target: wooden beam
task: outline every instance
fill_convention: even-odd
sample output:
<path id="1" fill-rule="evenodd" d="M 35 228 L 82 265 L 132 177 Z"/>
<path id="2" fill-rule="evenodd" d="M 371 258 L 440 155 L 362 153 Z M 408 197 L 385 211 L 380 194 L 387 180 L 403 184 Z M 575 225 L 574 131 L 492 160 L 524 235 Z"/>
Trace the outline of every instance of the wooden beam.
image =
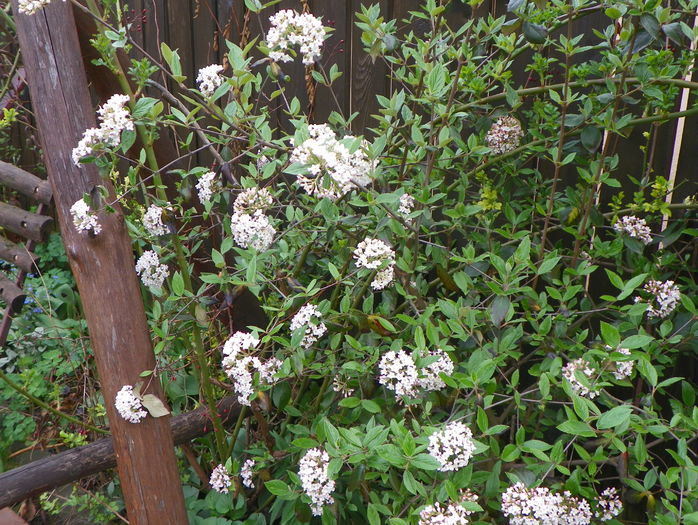
<path id="1" fill-rule="evenodd" d="M 120 206 L 114 204 L 114 213 L 99 212 L 102 231 L 97 237 L 78 232 L 72 223 L 70 209 L 75 202 L 101 184 L 114 201 L 114 191 L 109 181 L 100 177 L 94 165 L 74 166 L 70 154 L 87 128 L 96 126 L 95 111 L 91 103 L 71 5 L 67 2 L 52 2 L 41 11 L 30 16 L 18 13 L 18 0 L 11 0 L 16 17 L 17 32 L 46 165 L 53 192 L 60 230 L 81 299 L 91 338 L 100 383 L 112 432 L 116 461 L 129 522 L 133 525 L 184 525 L 188 523 L 168 416 L 157 418 L 148 417 L 136 425 L 120 417 L 114 406 L 115 395 L 125 384 L 136 384 L 142 371 L 156 369 L 139 283 L 134 268 L 131 244 Z M 165 399 L 158 381 L 151 381 L 148 392 Z"/>
<path id="2" fill-rule="evenodd" d="M 17 245 L 5 239 L 0 237 L 0 259 L 1 259 L 15 265 L 25 272 L 29 273 L 37 271 L 36 261 L 36 257 L 24 246 Z"/>
<path id="3" fill-rule="evenodd" d="M 5 303 L 11 314 L 14 314 L 20 311 L 24 303 L 26 295 L 14 282 L 7 278 L 4 274 L 0 273 L 0 297 Z"/>
<path id="4" fill-rule="evenodd" d="M 116 459 L 112 438 L 108 437 L 80 447 L 73 448 L 44 458 L 0 474 L 0 507 L 13 505 L 28 498 L 116 466 Z M 204 435 L 212 430 L 208 407 L 203 406 L 196 410 L 176 416 L 170 421 L 175 444 L 180 445 Z M 220 401 L 217 408 L 223 424 L 235 423 L 239 415 L 241 407 L 236 400 L 236 396 L 228 396 Z"/>
<path id="5" fill-rule="evenodd" d="M 52 198 L 52 192 L 50 184 L 47 180 L 44 180 L 11 164 L 0 161 L 0 184 L 4 185 L 17 191 L 34 200 L 41 202 L 45 204 L 49 204 Z"/>
<path id="6" fill-rule="evenodd" d="M 8 204 L 0 202 L 0 226 L 25 238 L 41 242 L 45 241 L 49 233 L 53 227 L 53 219 L 50 217 L 36 214 Z"/>

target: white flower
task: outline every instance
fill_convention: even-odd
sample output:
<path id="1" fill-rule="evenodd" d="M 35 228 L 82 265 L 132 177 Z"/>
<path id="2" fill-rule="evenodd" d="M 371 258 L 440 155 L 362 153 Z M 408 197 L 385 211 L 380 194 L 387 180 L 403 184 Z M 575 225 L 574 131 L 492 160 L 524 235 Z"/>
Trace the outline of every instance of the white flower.
<path id="1" fill-rule="evenodd" d="M 399 200 L 400 204 L 397 212 L 405 216 L 409 215 L 413 210 L 415 203 L 415 198 L 406 193 L 401 195 Z"/>
<path id="2" fill-rule="evenodd" d="M 237 196 L 233 206 L 234 213 L 241 213 L 254 214 L 258 211 L 266 212 L 273 205 L 273 199 L 271 194 L 267 188 L 262 188 L 252 187 L 243 191 Z"/>
<path id="3" fill-rule="evenodd" d="M 475 450 L 475 444 L 472 438 L 472 433 L 469 428 L 460 422 L 453 422 L 447 425 L 443 430 L 435 432 L 429 436 L 429 454 L 435 458 L 441 465 L 438 470 L 443 471 L 455 471 L 467 465 Z"/>
<path id="4" fill-rule="evenodd" d="M 101 145 L 115 147 L 119 145 L 122 131 L 126 130 L 133 131 L 135 127 L 126 104 L 130 101 L 129 95 L 115 94 L 103 105 L 97 111 L 100 122 L 99 128 L 90 128 L 85 131 L 82 138 L 72 152 L 72 160 L 78 166 L 80 159 L 86 156 L 97 154 Z"/>
<path id="5" fill-rule="evenodd" d="M 300 14 L 295 11 L 289 9 L 278 12 L 270 18 L 271 27 L 266 38 L 267 45 L 270 50 L 269 56 L 273 60 L 279 62 L 288 62 L 294 60 L 287 52 L 288 48 L 295 45 L 299 46 L 304 65 L 310 65 L 314 63 L 315 59 L 320 57 L 324 39 L 325 31 L 319 18 L 307 13 Z"/>
<path id="6" fill-rule="evenodd" d="M 491 127 L 486 136 L 485 141 L 487 145 L 492 151 L 496 155 L 507 153 L 514 150 L 519 146 L 523 133 L 520 122 L 516 118 L 509 116 L 505 116 L 499 118 Z"/>
<path id="7" fill-rule="evenodd" d="M 649 318 L 654 317 L 665 318 L 675 309 L 679 302 L 681 295 L 678 286 L 671 280 L 663 282 L 655 280 L 651 280 L 642 287 L 650 296 L 648 303 L 647 314 Z M 641 297 L 636 297 L 634 302 L 645 302 Z"/>
<path id="8" fill-rule="evenodd" d="M 326 451 L 319 448 L 314 448 L 308 450 L 301 459 L 299 465 L 299 475 L 302 485 L 304 491 L 311 500 L 311 508 L 313 515 L 318 516 L 322 515 L 322 507 L 327 504 L 331 504 L 335 501 L 331 495 L 335 488 L 335 484 L 334 480 L 330 480 L 328 476 L 329 456 Z"/>
<path id="9" fill-rule="evenodd" d="M 231 480 L 227 470 L 224 465 L 220 464 L 214 468 L 211 474 L 209 483 L 214 491 L 221 493 L 228 493 L 231 485 Z"/>
<path id="10" fill-rule="evenodd" d="M 70 210 L 73 223 L 76 228 L 79 232 L 88 232 L 91 230 L 95 235 L 100 233 L 102 228 L 98 221 L 96 213 L 91 211 L 90 207 L 84 199 L 80 199 L 74 203 Z"/>
<path id="11" fill-rule="evenodd" d="M 225 79 L 220 74 L 224 69 L 223 65 L 213 64 L 202 68 L 198 72 L 197 79 L 196 81 L 202 94 L 206 97 L 210 97 L 215 93 L 216 89 L 222 85 Z"/>
<path id="12" fill-rule="evenodd" d="M 141 401 L 133 392 L 133 387 L 130 385 L 125 385 L 118 392 L 115 399 L 115 407 L 123 419 L 124 419 L 132 423 L 138 423 L 149 414 L 147 412 L 144 408 Z"/>
<path id="13" fill-rule="evenodd" d="M 442 507 L 440 503 L 436 503 L 425 507 L 420 513 L 419 525 L 467 525 L 469 522 L 468 516 L 470 512 L 460 505 L 456 503 L 450 503 L 447 507 Z"/>
<path id="14" fill-rule="evenodd" d="M 228 356 L 235 357 L 239 354 L 255 348 L 259 342 L 258 338 L 254 334 L 238 331 L 233 334 L 224 344 L 222 352 L 224 356 Z"/>
<path id="15" fill-rule="evenodd" d="M 590 363 L 582 358 L 580 358 L 568 363 L 563 369 L 563 376 L 570 384 L 572 388 L 578 395 L 593 398 L 599 395 L 599 391 L 593 385 L 594 380 L 598 375 L 596 371 L 591 367 Z M 577 373 L 586 377 L 590 386 L 585 385 L 578 377 Z"/>
<path id="16" fill-rule="evenodd" d="M 437 349 L 428 353 L 425 357 L 433 358 L 437 356 L 437 360 L 429 364 L 420 370 L 420 377 L 418 383 L 419 387 L 427 391 L 435 391 L 444 388 L 446 385 L 439 375 L 442 373 L 449 376 L 454 372 L 454 364 L 450 357 L 442 349 Z"/>
<path id="17" fill-rule="evenodd" d="M 551 493 L 549 489 L 542 487 L 528 489 L 520 482 L 508 488 L 502 497 L 502 513 L 509 518 L 510 525 L 589 525 L 592 518 L 591 510 L 587 501 L 573 496 L 567 491 L 562 494 Z"/>
<path id="18" fill-rule="evenodd" d="M 258 251 L 265 251 L 270 247 L 273 242 L 276 231 L 272 225 L 268 217 L 259 210 L 252 215 L 245 213 L 234 213 L 231 218 L 231 229 L 235 242 L 243 248 L 251 247 Z"/>
<path id="19" fill-rule="evenodd" d="M 168 233 L 167 227 L 163 224 L 162 215 L 164 209 L 153 204 L 151 204 L 143 217 L 143 226 L 152 236 L 160 236 Z"/>
<path id="20" fill-rule="evenodd" d="M 209 202 L 217 189 L 216 178 L 216 173 L 210 171 L 202 175 L 196 185 L 196 189 L 198 193 L 198 198 L 202 204 Z"/>
<path id="21" fill-rule="evenodd" d="M 276 358 L 272 358 L 263 363 L 258 357 L 249 354 L 255 349 L 259 342 L 255 335 L 242 332 L 237 332 L 225 342 L 222 352 L 223 356 L 222 365 L 223 370 L 233 382 L 234 389 L 241 404 L 247 406 L 251 405 L 249 398 L 254 393 L 253 384 L 253 373 L 258 372 L 260 381 L 267 383 L 273 383 L 275 374 L 280 370 L 281 361 Z"/>
<path id="22" fill-rule="evenodd" d="M 135 267 L 136 271 L 140 276 L 142 281 L 145 286 L 157 288 L 161 288 L 165 279 L 169 276 L 169 271 L 166 265 L 160 263 L 158 255 L 152 249 L 144 252 L 137 262 Z"/>
<path id="23" fill-rule="evenodd" d="M 314 344 L 320 337 L 326 333 L 327 329 L 326 325 L 321 321 L 322 315 L 319 311 L 316 306 L 308 304 L 299 309 L 291 321 L 290 327 L 291 331 L 301 328 L 305 329 L 304 335 L 300 345 L 307 349 Z"/>
<path id="24" fill-rule="evenodd" d="M 319 198 L 327 197 L 332 200 L 336 200 L 357 186 L 368 186 L 371 182 L 370 174 L 376 163 L 369 161 L 367 153 L 368 143 L 364 140 L 355 152 L 351 154 L 349 149 L 343 142 L 338 140 L 335 134 L 327 124 L 313 125 L 308 126 L 309 138 L 298 144 L 294 143 L 294 147 L 290 158 L 291 162 L 299 163 L 307 166 L 309 175 L 298 175 L 298 182 L 306 192 Z M 345 136 L 344 142 L 352 142 L 357 139 L 352 136 Z"/>
<path id="25" fill-rule="evenodd" d="M 18 0 L 18 12 L 27 15 L 32 15 L 42 9 L 49 4 L 50 4 L 51 0 Z"/>
<path id="26" fill-rule="evenodd" d="M 394 277 L 394 273 L 395 253 L 389 245 L 380 239 L 367 238 L 359 243 L 354 251 L 353 256 L 356 261 L 356 265 L 360 268 L 375 269 L 381 268 L 376 274 L 371 284 L 372 288 L 376 290 L 384 289 L 391 283 Z M 384 268 L 380 267 L 386 264 Z"/>
<path id="27" fill-rule="evenodd" d="M 254 460 L 248 458 L 243 464 L 240 471 L 240 475 L 243 485 L 248 488 L 254 488 L 255 486 L 252 481 L 253 471 L 255 464 Z"/>
<path id="28" fill-rule="evenodd" d="M 418 387 L 419 383 L 418 371 L 413 359 L 407 352 L 401 350 L 397 351 L 389 351 L 383 354 L 379 363 L 379 383 L 388 389 L 394 391 L 397 396 L 414 396 Z"/>
<path id="29" fill-rule="evenodd" d="M 646 224 L 646 220 L 633 216 L 623 216 L 614 223 L 613 227 L 617 232 L 626 234 L 630 237 L 638 239 L 646 245 L 652 241 L 651 230 Z"/>
<path id="30" fill-rule="evenodd" d="M 609 487 L 602 492 L 601 495 L 597 501 L 597 509 L 595 513 L 596 518 L 602 521 L 607 521 L 621 514 L 623 507 L 622 503 L 616 489 L 613 487 Z"/>
<path id="31" fill-rule="evenodd" d="M 347 383 L 347 382 L 343 380 L 340 376 L 335 376 L 332 383 L 332 388 L 334 392 L 339 393 L 343 397 L 349 397 L 354 393 L 354 389 L 350 388 Z"/>
<path id="32" fill-rule="evenodd" d="M 617 380 L 622 380 L 626 378 L 630 377 L 634 368 L 634 361 L 615 361 L 615 371 L 613 371 L 613 374 Z M 619 348 L 614 351 L 624 355 L 630 356 L 631 354 L 630 350 L 623 348 Z M 607 348 L 610 352 L 612 349 L 607 346 Z"/>

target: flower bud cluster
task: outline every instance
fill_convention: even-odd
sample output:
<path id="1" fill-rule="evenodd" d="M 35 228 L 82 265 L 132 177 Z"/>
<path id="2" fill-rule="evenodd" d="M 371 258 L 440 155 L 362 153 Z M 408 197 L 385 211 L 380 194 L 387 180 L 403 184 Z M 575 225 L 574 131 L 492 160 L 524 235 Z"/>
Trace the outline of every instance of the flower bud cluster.
<path id="1" fill-rule="evenodd" d="M 133 392 L 133 387 L 130 385 L 125 385 L 118 392 L 115 399 L 115 407 L 122 418 L 132 423 L 138 423 L 148 415 L 141 401 Z"/>
<path id="2" fill-rule="evenodd" d="M 615 369 L 613 372 L 614 377 L 618 380 L 622 380 L 627 378 L 631 375 L 634 368 L 634 361 L 615 361 Z M 630 350 L 625 348 L 619 348 L 614 351 L 624 355 L 630 356 L 631 354 Z M 607 348 L 610 352 L 612 349 L 607 346 Z"/>
<path id="3" fill-rule="evenodd" d="M 430 363 L 419 369 L 411 354 L 403 350 L 386 352 L 381 358 L 379 365 L 379 383 L 388 389 L 394 391 L 397 396 L 416 396 L 420 391 L 438 391 L 446 386 L 439 374 L 451 375 L 454 370 L 454 363 L 443 350 L 438 349 L 423 354 L 422 359 L 429 359 Z"/>
<path id="4" fill-rule="evenodd" d="M 271 193 L 265 188 L 249 188 L 238 195 L 234 204 L 234 213 L 231 218 L 231 229 L 235 242 L 244 249 L 250 247 L 260 251 L 266 251 L 272 244 L 276 231 L 265 212 L 272 203 Z"/>
<path id="5" fill-rule="evenodd" d="M 326 333 L 327 329 L 326 325 L 321 321 L 322 315 L 315 305 L 308 304 L 301 307 L 291 320 L 290 326 L 291 332 L 302 327 L 305 329 L 303 338 L 300 345 L 305 348 L 309 348 L 321 337 Z"/>
<path id="6" fill-rule="evenodd" d="M 551 492 L 548 488 L 542 487 L 528 489 L 520 482 L 508 488 L 502 497 L 502 513 L 509 518 L 510 525 L 536 525 L 545 524 L 568 525 L 589 525 L 593 516 L 588 501 L 573 496 L 567 491 L 561 494 Z"/>
<path id="7" fill-rule="evenodd" d="M 593 383 L 598 374 L 587 360 L 580 358 L 568 363 L 563 369 L 563 377 L 569 382 L 572 389 L 580 396 L 585 396 L 593 398 L 599 395 L 598 389 L 594 388 Z M 587 378 L 592 385 L 588 386 L 581 382 L 576 373 L 582 374 Z"/>
<path id="8" fill-rule="evenodd" d="M 161 288 L 165 280 L 169 275 L 169 271 L 166 265 L 160 263 L 159 257 L 155 251 L 149 250 L 144 252 L 137 262 L 135 269 L 140 276 L 143 284 L 148 287 Z"/>
<path id="9" fill-rule="evenodd" d="M 225 79 L 220 73 L 224 70 L 224 66 L 217 64 L 213 64 L 200 69 L 199 69 L 196 81 L 200 91 L 204 97 L 210 98 L 215 93 L 216 89 L 222 85 Z"/>
<path id="10" fill-rule="evenodd" d="M 395 251 L 388 244 L 381 240 L 368 237 L 358 244 L 353 254 L 357 267 L 370 269 L 372 270 L 381 268 L 376 274 L 371 284 L 372 288 L 376 290 L 380 290 L 386 288 L 392 281 L 394 277 Z"/>
<path id="11" fill-rule="evenodd" d="M 153 236 L 160 236 L 168 233 L 168 228 L 163 224 L 162 216 L 164 209 L 151 203 L 143 218 L 143 227 Z"/>
<path id="12" fill-rule="evenodd" d="M 290 158 L 291 162 L 299 163 L 307 166 L 309 173 L 305 175 L 298 175 L 298 183 L 309 194 L 321 198 L 326 197 L 332 200 L 336 200 L 357 186 L 367 186 L 371 181 L 370 174 L 376 164 L 368 159 L 367 150 L 368 143 L 364 140 L 358 148 L 352 154 L 349 148 L 341 141 L 327 124 L 312 125 L 308 126 L 309 138 L 299 143 L 294 143 L 294 148 Z M 356 141 L 354 136 L 345 136 L 343 141 Z"/>
<path id="13" fill-rule="evenodd" d="M 241 332 L 237 332 L 227 340 L 222 351 L 223 356 L 222 367 L 225 372 L 233 382 L 234 389 L 238 397 L 238 402 L 247 406 L 251 405 L 249 398 L 254 392 L 253 387 L 254 372 L 258 373 L 260 382 L 273 383 L 275 374 L 280 370 L 281 361 L 276 358 L 271 358 L 264 362 L 257 357 L 249 354 L 257 347 L 259 340 L 252 334 Z"/>
<path id="14" fill-rule="evenodd" d="M 623 216 L 614 223 L 613 228 L 618 232 L 627 234 L 629 237 L 638 239 L 646 245 L 652 241 L 651 230 L 646 224 L 646 220 L 633 216 Z"/>
<path id="15" fill-rule="evenodd" d="M 608 521 L 620 515 L 623 509 L 623 506 L 617 491 L 614 487 L 609 487 L 602 492 L 597 502 L 597 507 L 595 513 L 596 518 L 602 521 Z"/>
<path id="16" fill-rule="evenodd" d="M 27 15 L 32 15 L 45 7 L 50 4 L 51 0 L 18 0 L 18 12 Z M 63 0 L 64 2 L 67 0 Z"/>
<path id="17" fill-rule="evenodd" d="M 677 285 L 671 279 L 664 282 L 655 280 L 651 280 L 643 286 L 643 290 L 649 294 L 647 313 L 648 317 L 666 318 L 675 309 L 679 302 L 681 297 L 680 291 Z M 635 302 L 646 302 L 639 296 L 635 298 Z"/>
<path id="18" fill-rule="evenodd" d="M 134 131 L 134 125 L 127 104 L 130 100 L 129 95 L 115 94 L 107 102 L 98 109 L 100 124 L 99 128 L 90 128 L 85 131 L 82 138 L 72 153 L 72 160 L 77 166 L 83 157 L 96 154 L 99 146 L 103 144 L 112 147 L 118 146 L 122 131 L 127 130 Z"/>
<path id="19" fill-rule="evenodd" d="M 215 172 L 209 171 L 200 177 L 196 185 L 196 188 L 200 202 L 204 204 L 210 201 L 214 193 L 218 190 L 218 186 Z"/>
<path id="20" fill-rule="evenodd" d="M 253 469 L 255 465 L 255 461 L 251 459 L 247 459 L 243 464 L 240 471 L 240 475 L 241 481 L 244 486 L 248 488 L 254 488 L 255 486 L 252 480 L 253 473 Z"/>
<path id="21" fill-rule="evenodd" d="M 311 500 L 311 509 L 314 516 L 318 516 L 322 515 L 322 506 L 334 503 L 332 494 L 335 489 L 335 481 L 330 479 L 328 474 L 329 460 L 329 456 L 326 451 L 319 448 L 312 448 L 307 451 L 300 461 L 299 466 L 299 475 L 303 490 Z"/>
<path id="22" fill-rule="evenodd" d="M 102 228 L 98 221 L 96 213 L 91 210 L 90 207 L 84 199 L 80 199 L 74 203 L 70 210 L 72 221 L 74 225 L 79 232 L 88 232 L 91 230 L 95 235 L 101 232 Z"/>
<path id="23" fill-rule="evenodd" d="M 413 210 L 415 205 L 415 201 L 414 197 L 409 194 L 405 193 L 406 194 L 401 195 L 399 200 L 400 204 L 398 209 L 398 213 L 402 214 L 404 216 L 408 216 Z"/>
<path id="24" fill-rule="evenodd" d="M 214 491 L 221 493 L 228 493 L 232 482 L 227 470 L 224 465 L 220 464 L 213 469 L 209 481 L 209 483 Z"/>
<path id="25" fill-rule="evenodd" d="M 519 121 L 515 118 L 511 116 L 504 116 L 496 120 L 486 135 L 485 142 L 495 155 L 500 155 L 512 151 L 518 147 L 524 134 Z"/>
<path id="26" fill-rule="evenodd" d="M 472 432 L 467 426 L 460 422 L 456 421 L 446 425 L 444 429 L 436 432 L 429 436 L 429 443 L 428 448 L 429 454 L 437 460 L 441 465 L 438 470 L 443 472 L 459 470 L 467 465 L 475 450 L 475 443 L 472 438 Z"/>
<path id="27" fill-rule="evenodd" d="M 303 64 L 312 65 L 316 59 L 320 57 L 325 34 L 324 28 L 320 19 L 308 13 L 298 13 L 294 10 L 286 9 L 278 12 L 270 18 L 271 27 L 266 37 L 267 46 L 270 50 L 269 57 L 276 62 L 289 62 L 293 60 L 292 56 L 287 52 L 291 46 L 299 46 L 300 52 L 303 56 Z"/>

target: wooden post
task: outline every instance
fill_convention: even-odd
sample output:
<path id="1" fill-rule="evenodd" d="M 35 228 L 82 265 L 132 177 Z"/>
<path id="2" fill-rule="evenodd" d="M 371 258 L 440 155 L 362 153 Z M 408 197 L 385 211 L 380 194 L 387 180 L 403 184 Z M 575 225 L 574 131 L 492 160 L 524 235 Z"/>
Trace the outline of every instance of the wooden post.
<path id="1" fill-rule="evenodd" d="M 36 259 L 34 255 L 24 246 L 17 245 L 1 237 L 0 238 L 0 258 L 15 265 L 25 272 L 29 273 L 37 271 Z"/>
<path id="2" fill-rule="evenodd" d="M 5 302 L 10 314 L 14 314 L 20 311 L 24 302 L 26 295 L 14 282 L 10 280 L 2 273 L 0 273 L 0 297 Z"/>
<path id="3" fill-rule="evenodd" d="M 133 525 L 183 525 L 188 523 L 168 416 L 159 418 L 148 417 L 138 424 L 129 423 L 119 416 L 114 406 L 115 395 L 123 385 L 136 383 L 143 370 L 154 370 L 156 366 L 138 281 L 134 269 L 132 247 L 120 208 L 114 205 L 116 213 L 98 213 L 103 231 L 95 238 L 77 231 L 71 221 L 70 206 L 101 183 L 113 195 L 113 188 L 108 180 L 102 180 L 94 166 L 74 166 L 70 155 L 86 128 L 95 126 L 95 111 L 91 103 L 70 2 L 52 2 L 40 12 L 30 16 L 18 14 L 18 0 L 12 0 L 18 35 L 46 165 L 53 191 L 60 229 L 84 309 L 111 428 L 117 465 L 129 521 Z M 159 383 L 155 378 L 146 391 L 164 399 Z"/>
<path id="4" fill-rule="evenodd" d="M 0 202 L 0 225 L 10 231 L 23 237 L 37 241 L 45 241 L 47 236 L 53 225 L 53 220 L 51 217 L 39 215 L 5 203 Z"/>

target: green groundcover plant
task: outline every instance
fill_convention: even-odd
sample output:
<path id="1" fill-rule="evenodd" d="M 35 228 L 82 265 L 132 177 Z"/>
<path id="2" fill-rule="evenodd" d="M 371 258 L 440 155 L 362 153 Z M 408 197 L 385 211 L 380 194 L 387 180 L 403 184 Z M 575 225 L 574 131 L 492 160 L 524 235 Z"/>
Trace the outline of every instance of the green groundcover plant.
<path id="1" fill-rule="evenodd" d="M 134 244 L 134 269 L 140 277 L 159 364 L 109 399 L 132 424 L 167 412 L 162 400 L 177 413 L 231 394 L 245 407 L 236 425 L 197 442 L 194 448 L 211 487 L 200 487 L 191 471 L 183 467 L 186 497 L 192 523 L 540 524 L 637 523 L 698 523 L 695 383 L 696 334 L 694 201 L 671 202 L 672 180 L 652 169 L 656 140 L 677 119 L 698 113 L 698 108 L 676 109 L 683 90 L 698 89 L 690 79 L 698 34 L 692 23 L 698 1 L 510 0 L 503 16 L 471 16 L 450 24 L 448 9 L 477 13 L 478 0 L 456 6 L 434 0 L 422 1 L 405 24 L 383 19 L 377 4 L 354 13 L 362 44 L 373 60 L 383 62 L 393 82 L 365 131 L 338 107 L 323 123 L 315 120 L 306 101 L 286 95 L 291 62 L 304 64 L 309 98 L 316 86 L 332 87 L 344 73 L 323 58 L 323 43 L 331 30 L 309 11 L 281 10 L 249 0 L 245 9 L 265 27 L 262 37 L 229 46 L 225 64 L 209 64 L 194 79 L 183 76 L 177 50 L 161 43 L 162 64 L 145 57 L 124 70 L 115 53 L 135 50 L 118 1 L 86 2 L 101 27 L 93 40 L 106 74 L 113 73 L 123 90 L 98 108 L 99 127 L 87 130 L 72 154 L 76 164 L 93 163 L 114 183 Z M 74 226 L 85 235 L 101 235 L 100 217 L 114 211 L 108 195 L 95 191 L 73 205 Z M 154 142 L 174 135 L 187 168 L 157 165 Z M 632 133 L 643 169 L 631 172 L 618 148 Z M 260 315 L 242 327 L 230 313 L 242 296 Z M 140 391 L 155 376 L 164 383 L 167 401 Z M 575 23 L 592 16 L 604 22 L 591 33 L 575 34 Z M 20 10 L 30 14 L 49 2 L 20 1 Z M 212 156 L 210 166 L 194 165 L 197 152 Z"/>

